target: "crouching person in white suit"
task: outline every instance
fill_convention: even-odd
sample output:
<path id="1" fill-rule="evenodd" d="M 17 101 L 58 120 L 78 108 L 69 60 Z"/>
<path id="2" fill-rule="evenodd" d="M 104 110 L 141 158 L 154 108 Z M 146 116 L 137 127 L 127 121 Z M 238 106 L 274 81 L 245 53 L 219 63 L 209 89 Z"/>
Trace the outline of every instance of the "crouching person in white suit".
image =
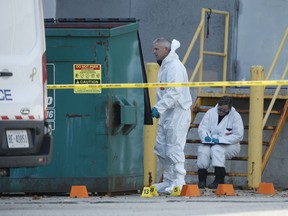
<path id="1" fill-rule="evenodd" d="M 198 176 L 199 182 L 198 184 L 199 188 L 206 188 L 207 170 L 212 164 L 215 171 L 215 179 L 212 183 L 207 186 L 211 189 L 216 189 L 219 184 L 223 184 L 225 183 L 224 179 L 226 174 L 225 165 L 225 160 L 230 159 L 235 156 L 240 152 L 240 141 L 243 139 L 244 129 L 242 118 L 232 105 L 232 98 L 225 96 L 220 98 L 217 105 L 206 112 L 199 126 L 198 131 L 202 144 L 198 148 L 197 167 L 198 165 Z"/>

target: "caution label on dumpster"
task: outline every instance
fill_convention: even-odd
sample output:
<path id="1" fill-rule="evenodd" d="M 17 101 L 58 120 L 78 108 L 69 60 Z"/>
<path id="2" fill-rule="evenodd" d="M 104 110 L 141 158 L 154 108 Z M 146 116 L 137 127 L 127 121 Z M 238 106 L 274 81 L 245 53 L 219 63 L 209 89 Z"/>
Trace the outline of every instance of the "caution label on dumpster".
<path id="1" fill-rule="evenodd" d="M 75 64 L 73 65 L 74 69 L 74 84 L 81 85 L 97 84 L 101 84 L 102 83 L 101 76 L 101 64 Z M 74 88 L 74 93 L 80 93 L 84 94 L 95 93 L 99 94 L 103 91 L 102 90 L 101 88 L 93 88 L 95 89 L 89 88 Z"/>

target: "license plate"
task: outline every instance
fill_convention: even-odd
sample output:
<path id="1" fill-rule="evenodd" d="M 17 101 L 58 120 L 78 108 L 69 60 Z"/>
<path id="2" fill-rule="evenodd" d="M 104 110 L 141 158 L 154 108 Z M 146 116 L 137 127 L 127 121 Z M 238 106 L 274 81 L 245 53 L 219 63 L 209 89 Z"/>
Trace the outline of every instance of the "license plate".
<path id="1" fill-rule="evenodd" d="M 27 132 L 26 130 L 7 130 L 6 133 L 8 143 L 8 147 L 11 148 L 29 148 L 29 144 Z"/>

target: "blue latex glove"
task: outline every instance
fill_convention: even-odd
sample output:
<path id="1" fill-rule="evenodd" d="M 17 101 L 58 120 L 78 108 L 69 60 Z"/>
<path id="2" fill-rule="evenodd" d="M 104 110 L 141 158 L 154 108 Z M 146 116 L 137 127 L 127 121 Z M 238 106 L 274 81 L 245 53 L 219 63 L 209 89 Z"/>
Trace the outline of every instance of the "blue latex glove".
<path id="1" fill-rule="evenodd" d="M 211 142 L 212 139 L 208 136 L 207 136 L 204 138 L 205 142 Z"/>
<path id="2" fill-rule="evenodd" d="M 212 142 L 215 143 L 219 143 L 219 139 L 217 138 L 212 138 Z"/>
<path id="3" fill-rule="evenodd" d="M 151 117 L 154 118 L 159 118 L 160 116 L 160 115 L 156 107 L 153 107 L 151 111 Z"/>

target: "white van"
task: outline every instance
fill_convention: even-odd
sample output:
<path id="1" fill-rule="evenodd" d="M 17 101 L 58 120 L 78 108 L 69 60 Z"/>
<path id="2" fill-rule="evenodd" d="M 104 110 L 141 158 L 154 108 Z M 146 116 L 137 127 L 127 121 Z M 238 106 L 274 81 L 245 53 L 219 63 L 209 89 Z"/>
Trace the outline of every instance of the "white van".
<path id="1" fill-rule="evenodd" d="M 45 34 L 42 0 L 0 0 L 0 8 L 2 9 L 0 15 L 0 117 L 0 168 L 23 167 L 32 167 L 45 165 L 51 161 L 52 143 L 51 131 L 47 122 L 47 88 Z"/>

